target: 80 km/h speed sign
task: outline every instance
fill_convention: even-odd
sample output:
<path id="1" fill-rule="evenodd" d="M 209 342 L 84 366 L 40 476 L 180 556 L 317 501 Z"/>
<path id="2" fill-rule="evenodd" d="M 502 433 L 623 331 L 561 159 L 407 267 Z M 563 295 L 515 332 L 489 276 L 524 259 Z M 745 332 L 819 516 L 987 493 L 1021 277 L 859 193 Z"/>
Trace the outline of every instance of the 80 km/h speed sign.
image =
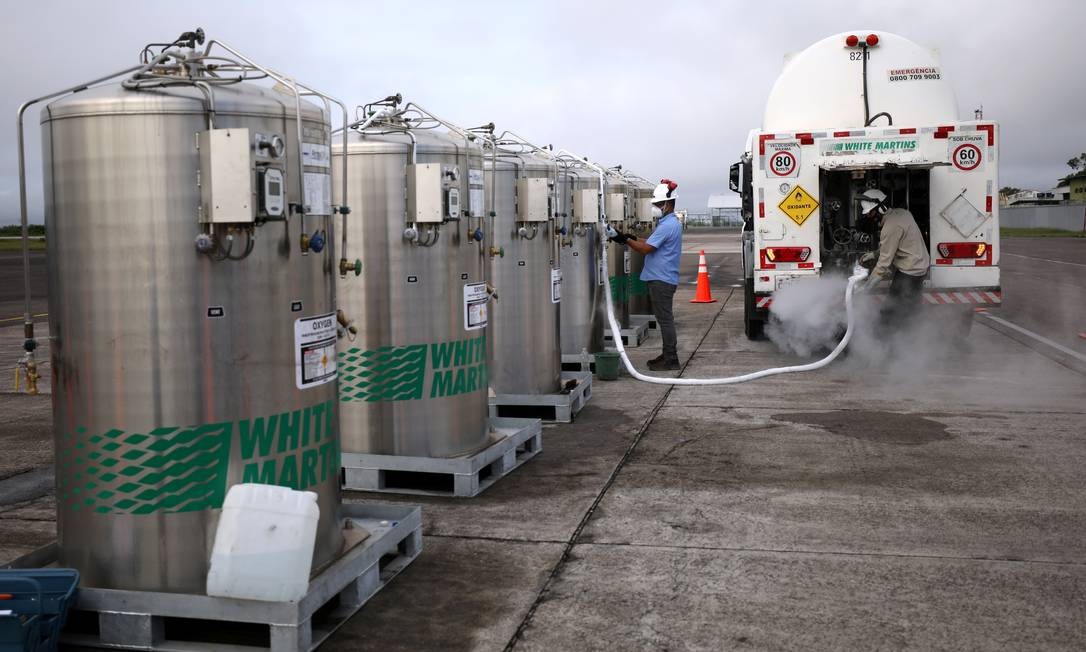
<path id="1" fill-rule="evenodd" d="M 771 178 L 789 178 L 798 176 L 800 145 L 799 141 L 788 141 L 784 142 L 768 142 L 765 157 L 765 166 Z"/>

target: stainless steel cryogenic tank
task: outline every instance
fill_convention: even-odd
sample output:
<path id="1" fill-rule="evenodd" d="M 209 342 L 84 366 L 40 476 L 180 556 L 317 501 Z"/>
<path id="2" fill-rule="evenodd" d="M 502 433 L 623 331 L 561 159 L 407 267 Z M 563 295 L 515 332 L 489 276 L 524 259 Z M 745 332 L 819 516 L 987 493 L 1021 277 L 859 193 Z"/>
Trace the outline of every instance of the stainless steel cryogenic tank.
<path id="1" fill-rule="evenodd" d="M 598 230 L 599 210 L 598 174 L 582 166 L 575 167 L 565 166 L 560 171 L 557 197 L 560 215 L 566 234 L 561 241 L 560 255 L 563 289 L 560 336 L 563 355 L 595 353 L 603 350 L 603 327 L 605 320 L 602 311 L 605 302 L 602 284 L 604 279 L 598 268 L 599 234 Z"/>
<path id="2" fill-rule="evenodd" d="M 489 278 L 499 296 L 493 306 L 490 356 L 492 388 L 499 394 L 541 394 L 558 393 L 560 386 L 561 364 L 559 313 L 562 283 L 558 260 L 553 215 L 553 189 L 556 161 L 527 153 L 500 150 L 496 161 L 486 160 L 487 182 L 494 184 L 493 242 L 504 254 L 489 257 Z"/>
<path id="3" fill-rule="evenodd" d="M 614 312 L 620 328 L 630 328 L 628 297 L 628 279 L 630 271 L 630 251 L 627 246 L 608 241 L 608 267 L 607 274 L 611 289 Z M 610 174 L 606 182 L 604 200 L 607 221 L 618 231 L 627 231 L 629 185 L 626 180 Z"/>
<path id="4" fill-rule="evenodd" d="M 203 593 L 218 514 L 228 487 L 241 481 L 277 484 L 317 492 L 320 511 L 314 568 L 329 563 L 342 549 L 339 509 L 339 448 L 334 355 L 335 323 L 334 252 L 330 242 L 331 220 L 328 119 L 318 107 L 303 102 L 299 144 L 294 95 L 245 83 L 221 84 L 211 77 L 204 89 L 175 76 L 177 69 L 146 80 L 150 87 L 98 86 L 53 102 L 42 111 L 56 461 L 59 564 L 79 569 L 83 585 L 105 588 Z M 307 218 L 288 214 L 308 203 Z"/>
<path id="5" fill-rule="evenodd" d="M 655 222 L 651 214 L 651 199 L 654 186 L 644 179 L 632 178 L 630 182 L 630 209 L 629 231 L 643 241 L 653 232 Z M 630 248 L 630 270 L 628 278 L 628 307 L 630 314 L 644 315 L 653 313 L 647 286 L 640 278 L 644 265 L 644 255 Z"/>
<path id="6" fill-rule="evenodd" d="M 483 225 L 483 167 L 479 147 L 469 146 L 463 137 L 429 129 L 418 129 L 394 120 L 352 134 L 348 147 L 349 168 L 348 191 L 353 213 L 348 220 L 348 239 L 362 249 L 362 276 L 347 275 L 338 285 L 339 307 L 360 326 L 357 339 L 340 341 L 340 412 L 343 447 L 347 452 L 444 458 L 472 453 L 488 445 L 488 375 L 487 352 L 489 296 L 484 279 Z M 339 161 L 342 148 L 335 147 L 332 156 Z"/>

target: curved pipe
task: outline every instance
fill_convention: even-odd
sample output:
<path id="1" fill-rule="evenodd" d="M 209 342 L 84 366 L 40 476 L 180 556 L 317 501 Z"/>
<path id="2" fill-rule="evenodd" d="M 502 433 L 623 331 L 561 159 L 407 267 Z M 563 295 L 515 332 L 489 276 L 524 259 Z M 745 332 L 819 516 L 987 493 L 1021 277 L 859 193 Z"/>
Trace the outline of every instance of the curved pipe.
<path id="1" fill-rule="evenodd" d="M 17 114 L 17 141 L 18 173 L 20 197 L 20 218 L 22 245 L 22 261 L 24 281 L 24 335 L 26 339 L 33 339 L 33 322 L 31 312 L 30 266 L 27 199 L 24 128 L 24 113 L 32 106 L 40 102 L 69 94 L 80 92 L 92 86 L 130 73 L 147 70 L 167 59 L 170 55 L 164 54 L 157 55 L 150 63 L 137 65 L 87 82 L 29 100 L 20 105 Z"/>

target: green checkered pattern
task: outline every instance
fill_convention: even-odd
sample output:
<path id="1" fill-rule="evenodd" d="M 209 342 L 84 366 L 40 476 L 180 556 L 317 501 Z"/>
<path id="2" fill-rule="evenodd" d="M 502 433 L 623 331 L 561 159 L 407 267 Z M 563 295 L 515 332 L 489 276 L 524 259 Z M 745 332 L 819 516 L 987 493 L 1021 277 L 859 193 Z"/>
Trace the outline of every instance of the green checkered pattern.
<path id="1" fill-rule="evenodd" d="M 622 274 L 623 275 L 610 276 L 609 279 L 611 292 L 613 301 L 621 303 L 627 301 L 627 281 L 628 275 Z"/>
<path id="2" fill-rule="evenodd" d="M 426 368 L 427 344 L 404 346 L 383 346 L 370 351 L 354 348 L 338 353 L 339 393 L 340 401 L 363 401 L 372 402 L 422 399 Z"/>
<path id="3" fill-rule="evenodd" d="M 57 481 L 58 502 L 68 504 L 72 510 L 86 509 L 101 513 L 149 514 L 155 512 L 185 512 L 221 507 L 225 495 L 233 423 L 219 423 L 190 427 L 163 427 L 142 433 L 113 429 L 87 437 L 85 427 L 65 435 L 58 458 L 61 471 Z"/>

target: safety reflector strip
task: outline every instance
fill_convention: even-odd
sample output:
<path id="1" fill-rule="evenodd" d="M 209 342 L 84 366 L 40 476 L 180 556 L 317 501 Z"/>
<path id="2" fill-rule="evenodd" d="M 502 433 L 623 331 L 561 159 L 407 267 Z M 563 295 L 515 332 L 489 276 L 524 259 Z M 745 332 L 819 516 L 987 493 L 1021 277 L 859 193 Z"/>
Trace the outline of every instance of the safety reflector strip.
<path id="1" fill-rule="evenodd" d="M 764 296 L 759 298 L 758 296 L 756 306 L 758 308 L 767 308 L 771 305 L 772 301 L 772 297 L 768 296 Z"/>
<path id="2" fill-rule="evenodd" d="M 963 290 L 961 291 L 937 292 L 923 292 L 923 299 L 924 303 L 932 305 L 965 304 L 998 305 L 1002 303 L 1002 291 Z"/>

